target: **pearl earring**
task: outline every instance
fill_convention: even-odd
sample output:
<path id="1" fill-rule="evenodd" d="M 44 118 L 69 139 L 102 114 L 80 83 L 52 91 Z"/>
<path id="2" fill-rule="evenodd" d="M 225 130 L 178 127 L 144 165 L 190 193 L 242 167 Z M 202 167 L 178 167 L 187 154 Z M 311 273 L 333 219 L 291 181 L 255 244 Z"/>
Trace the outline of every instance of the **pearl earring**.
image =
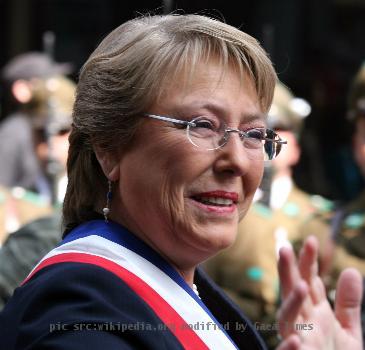
<path id="1" fill-rule="evenodd" d="M 110 212 L 110 201 L 112 197 L 112 184 L 111 180 L 108 180 L 108 191 L 106 197 L 106 206 L 102 209 L 104 217 L 106 223 L 108 223 L 108 215 Z"/>

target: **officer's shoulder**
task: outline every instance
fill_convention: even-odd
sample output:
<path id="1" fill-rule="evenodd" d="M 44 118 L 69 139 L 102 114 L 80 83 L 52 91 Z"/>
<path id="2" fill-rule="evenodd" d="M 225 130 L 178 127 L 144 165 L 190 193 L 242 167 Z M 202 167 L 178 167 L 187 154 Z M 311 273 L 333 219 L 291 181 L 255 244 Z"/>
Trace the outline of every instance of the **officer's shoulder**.
<path id="1" fill-rule="evenodd" d="M 326 224 L 330 224 L 336 211 L 337 206 L 336 202 L 319 195 L 310 195 L 308 196 L 311 209 L 305 217 L 302 224 L 303 227 L 308 227 L 306 226 L 319 223 Z"/>

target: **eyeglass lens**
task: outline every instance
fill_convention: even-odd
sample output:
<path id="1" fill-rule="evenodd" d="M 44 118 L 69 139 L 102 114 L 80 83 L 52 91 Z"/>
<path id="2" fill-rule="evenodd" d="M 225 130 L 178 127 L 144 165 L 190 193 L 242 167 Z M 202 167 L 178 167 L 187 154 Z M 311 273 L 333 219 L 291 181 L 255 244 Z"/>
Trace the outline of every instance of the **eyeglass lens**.
<path id="1" fill-rule="evenodd" d="M 227 143 L 232 132 L 237 132 L 238 133 L 249 156 L 256 159 L 263 156 L 264 160 L 270 160 L 276 157 L 279 153 L 281 149 L 281 144 L 273 141 L 279 140 L 278 134 L 269 129 L 260 128 L 249 130 L 248 132 L 244 132 L 233 129 L 227 128 L 227 125 L 212 118 L 204 117 L 199 117 L 192 120 L 192 125 L 187 126 L 187 136 L 192 144 L 197 147 L 209 150 L 214 150 L 222 147 Z"/>

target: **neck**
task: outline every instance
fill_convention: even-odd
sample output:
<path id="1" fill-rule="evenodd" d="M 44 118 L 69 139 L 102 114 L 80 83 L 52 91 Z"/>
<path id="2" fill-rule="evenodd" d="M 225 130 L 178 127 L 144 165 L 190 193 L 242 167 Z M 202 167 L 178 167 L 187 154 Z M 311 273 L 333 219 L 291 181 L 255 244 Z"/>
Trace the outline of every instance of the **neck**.
<path id="1" fill-rule="evenodd" d="M 181 266 L 170 258 L 169 256 L 163 253 L 159 247 L 155 245 L 153 241 L 144 236 L 139 235 L 139 236 L 143 241 L 149 245 L 175 269 L 181 276 L 190 287 L 193 288 L 194 276 L 195 270 L 195 266 L 190 267 L 190 265 L 186 267 Z"/>
<path id="2" fill-rule="evenodd" d="M 194 277 L 195 269 L 187 270 L 182 270 L 174 266 L 174 267 L 182 277 L 188 285 L 192 288 L 193 288 Z"/>
<path id="3" fill-rule="evenodd" d="M 196 265 L 191 264 L 187 264 L 184 267 L 183 264 L 180 264 L 166 254 L 164 252 L 158 245 L 156 245 L 154 240 L 149 237 L 149 235 L 145 234 L 143 230 L 136 226 L 133 228 L 125 222 L 119 218 L 111 215 L 111 219 L 116 222 L 125 227 L 131 232 L 148 245 L 155 251 L 173 267 L 181 276 L 185 281 L 191 288 L 193 287 L 194 275 Z M 169 250 L 173 251 L 174 249 Z"/>

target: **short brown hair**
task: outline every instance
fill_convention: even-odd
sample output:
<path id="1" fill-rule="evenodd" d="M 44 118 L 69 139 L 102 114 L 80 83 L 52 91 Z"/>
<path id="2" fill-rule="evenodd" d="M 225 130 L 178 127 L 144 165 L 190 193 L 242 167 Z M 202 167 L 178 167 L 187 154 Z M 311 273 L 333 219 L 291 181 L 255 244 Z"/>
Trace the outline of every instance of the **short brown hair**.
<path id="1" fill-rule="evenodd" d="M 198 15 L 161 15 L 156 16 L 145 16 L 128 21 L 117 28 L 108 35 L 95 50 L 82 68 L 77 89 L 73 117 L 73 127 L 70 137 L 70 144 L 68 164 L 68 186 L 64 204 L 64 225 L 69 226 L 89 220 L 91 214 L 104 199 L 107 191 L 107 181 L 92 149 L 96 145 L 106 151 L 113 152 L 119 151 L 129 143 L 142 118 L 137 117 L 142 113 L 148 111 L 148 107 L 160 97 L 166 83 L 182 70 L 188 70 L 188 74 L 192 73 L 197 62 L 218 58 L 223 69 L 228 65 L 236 67 L 242 73 L 247 72 L 254 82 L 261 108 L 267 112 L 271 104 L 276 78 L 276 74 L 266 53 L 254 38 L 229 25 L 207 17 Z"/>

